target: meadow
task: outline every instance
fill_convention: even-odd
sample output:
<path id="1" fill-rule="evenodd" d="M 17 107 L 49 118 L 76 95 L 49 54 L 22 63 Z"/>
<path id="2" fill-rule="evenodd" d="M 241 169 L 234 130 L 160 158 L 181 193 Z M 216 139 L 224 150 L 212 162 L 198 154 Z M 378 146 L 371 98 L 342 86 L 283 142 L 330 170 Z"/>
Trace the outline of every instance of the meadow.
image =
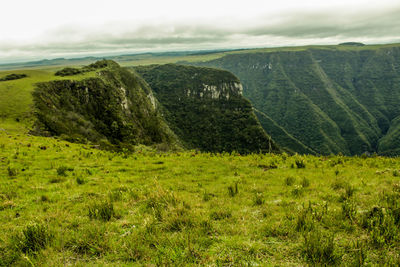
<path id="1" fill-rule="evenodd" d="M 0 133 L 0 266 L 52 266 L 67 265 L 88 266 L 175 265 L 248 266 L 281 265 L 290 266 L 327 264 L 356 266 L 381 264 L 396 265 L 400 263 L 399 251 L 400 199 L 400 162 L 398 158 L 329 156 L 321 157 L 278 154 L 213 154 L 194 151 L 158 152 L 150 147 L 138 146 L 134 153 L 100 151 L 88 145 L 70 143 L 53 138 L 37 137 L 21 133 L 11 133 L 4 129 Z"/>
<path id="2" fill-rule="evenodd" d="M 272 266 L 339 265 L 349 266 L 400 265 L 400 161 L 398 157 L 365 156 L 308 156 L 281 154 L 206 153 L 197 151 L 179 151 L 161 152 L 152 147 L 136 146 L 133 152 L 122 151 L 116 152 L 101 150 L 90 144 L 74 144 L 56 138 L 33 136 L 28 133 L 34 122 L 31 93 L 36 82 L 69 78 L 53 76 L 59 67 L 46 69 L 29 69 L 0 72 L 0 78 L 13 73 L 27 74 L 27 78 L 0 82 L 0 266 L 58 266 L 63 265 L 94 266 Z M 89 77 L 94 73 L 86 73 L 73 79 Z"/>

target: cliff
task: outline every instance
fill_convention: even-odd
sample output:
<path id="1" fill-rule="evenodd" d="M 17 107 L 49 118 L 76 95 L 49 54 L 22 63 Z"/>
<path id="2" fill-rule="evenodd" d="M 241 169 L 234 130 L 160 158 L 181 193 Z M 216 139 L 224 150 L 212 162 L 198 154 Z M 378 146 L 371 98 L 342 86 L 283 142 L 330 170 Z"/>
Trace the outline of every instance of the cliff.
<path id="1" fill-rule="evenodd" d="M 198 148 L 203 151 L 220 152 L 227 152 L 236 151 L 240 153 L 263 152 L 275 152 L 280 150 L 264 131 L 259 123 L 251 105 L 242 95 L 242 86 L 239 80 L 229 72 L 208 68 L 203 68 L 171 64 L 140 67 L 134 67 L 135 71 L 143 77 L 153 90 L 155 96 L 164 108 L 164 116 L 171 128 L 188 148 Z"/>
<path id="2" fill-rule="evenodd" d="M 137 144 L 151 145 L 156 144 L 165 144 L 169 146 L 175 146 L 179 143 L 176 137 L 165 122 L 160 113 L 152 96 L 151 90 L 145 82 L 129 70 L 121 67 L 113 61 L 101 61 L 91 65 L 96 69 L 91 76 L 82 80 L 75 80 L 72 74 L 70 80 L 58 80 L 38 84 L 33 94 L 35 109 L 37 120 L 34 132 L 40 134 L 62 136 L 71 141 L 99 143 L 106 146 L 127 147 Z"/>

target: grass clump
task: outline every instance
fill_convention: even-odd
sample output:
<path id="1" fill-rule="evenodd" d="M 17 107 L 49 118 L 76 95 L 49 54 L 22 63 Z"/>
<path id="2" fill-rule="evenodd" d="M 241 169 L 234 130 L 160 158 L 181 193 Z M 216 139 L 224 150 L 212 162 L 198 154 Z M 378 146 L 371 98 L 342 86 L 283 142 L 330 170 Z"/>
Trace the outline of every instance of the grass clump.
<path id="1" fill-rule="evenodd" d="M 81 177 L 76 177 L 76 181 L 78 185 L 83 185 L 85 183 L 85 179 Z"/>
<path id="2" fill-rule="evenodd" d="M 101 203 L 94 203 L 88 207 L 88 214 L 89 218 L 94 219 L 96 219 L 104 221 L 110 221 L 112 217 L 116 216 L 115 215 L 114 207 L 112 203 L 110 202 L 103 202 Z"/>
<path id="3" fill-rule="evenodd" d="M 220 220 L 227 219 L 232 217 L 232 212 L 229 210 L 215 210 L 217 211 L 212 211 L 210 214 L 210 219 L 215 220 Z"/>
<path id="4" fill-rule="evenodd" d="M 17 173 L 17 170 L 15 168 L 8 166 L 7 168 L 7 172 L 9 177 L 16 177 Z"/>
<path id="5" fill-rule="evenodd" d="M 331 265 L 335 264 L 338 258 L 335 254 L 335 245 L 334 238 L 333 234 L 323 234 L 320 230 L 317 230 L 306 233 L 304 236 L 304 241 L 302 249 L 303 254 L 308 262 L 313 265 Z"/>
<path id="6" fill-rule="evenodd" d="M 296 180 L 295 177 L 289 176 L 290 177 L 286 177 L 285 180 L 285 185 L 290 186 L 294 184 Z"/>
<path id="7" fill-rule="evenodd" d="M 303 161 L 305 160 L 298 160 L 298 158 L 295 162 L 296 166 L 298 169 L 305 168 L 306 166 L 305 162 Z"/>
<path id="8" fill-rule="evenodd" d="M 22 235 L 18 235 L 15 237 L 17 242 L 16 243 L 17 248 L 24 253 L 34 253 L 39 251 L 49 245 L 53 238 L 53 234 L 49 231 L 47 227 L 41 224 L 36 224 L 32 225 L 28 225 L 22 232 Z"/>
<path id="9" fill-rule="evenodd" d="M 264 198 L 262 194 L 263 193 L 256 193 L 253 200 L 253 204 L 256 206 L 259 206 L 264 204 L 265 202 Z"/>
<path id="10" fill-rule="evenodd" d="M 301 186 L 304 188 L 306 188 L 310 186 L 310 180 L 304 177 L 301 182 Z"/>
<path id="11" fill-rule="evenodd" d="M 235 197 L 238 193 L 238 183 L 237 181 L 234 185 L 228 186 L 228 193 L 230 197 Z"/>
<path id="12" fill-rule="evenodd" d="M 56 171 L 57 171 L 57 175 L 62 176 L 67 176 L 67 171 L 73 171 L 73 168 L 70 168 L 66 166 L 62 166 L 58 167 Z"/>

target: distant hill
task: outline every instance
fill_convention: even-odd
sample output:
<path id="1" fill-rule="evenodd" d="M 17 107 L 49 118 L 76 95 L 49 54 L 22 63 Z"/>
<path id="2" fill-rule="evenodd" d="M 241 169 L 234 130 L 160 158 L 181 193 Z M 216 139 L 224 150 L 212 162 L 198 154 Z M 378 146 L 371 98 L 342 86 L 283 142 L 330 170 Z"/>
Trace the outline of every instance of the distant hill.
<path id="1" fill-rule="evenodd" d="M 309 149 L 321 154 L 340 153 L 351 155 L 357 155 L 367 152 L 395 155 L 399 155 L 400 126 L 399 122 L 400 110 L 400 47 L 395 45 L 391 46 L 349 46 L 311 48 L 289 51 L 253 52 L 233 53 L 211 61 L 192 64 L 221 68 L 232 72 L 243 82 L 244 94 L 260 112 L 273 120 L 276 124 Z M 281 133 L 270 131 L 270 123 L 263 125 L 265 130 L 270 133 L 273 139 L 279 141 Z M 296 148 L 299 153 L 303 150 Z"/>

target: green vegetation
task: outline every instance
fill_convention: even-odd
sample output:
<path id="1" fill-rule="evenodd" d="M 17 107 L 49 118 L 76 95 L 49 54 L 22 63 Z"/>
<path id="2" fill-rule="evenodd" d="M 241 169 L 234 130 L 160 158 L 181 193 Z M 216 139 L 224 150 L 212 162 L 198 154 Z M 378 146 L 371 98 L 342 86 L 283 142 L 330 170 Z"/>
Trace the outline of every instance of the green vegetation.
<path id="1" fill-rule="evenodd" d="M 241 156 L 235 153 L 160 152 L 148 147 L 140 146 L 132 153 L 106 151 L 93 148 L 89 145 L 69 143 L 58 139 L 0 132 L 0 266 L 17 266 L 100 265 L 104 266 L 159 265 L 341 265 L 353 266 L 368 265 L 398 265 L 400 245 L 400 182 L 399 178 L 400 162 L 398 158 L 333 156 L 327 157 L 256 154 Z"/>
<path id="2" fill-rule="evenodd" d="M 89 72 L 86 70 L 100 69 L 93 77 L 85 78 L 80 81 L 74 80 L 60 80 L 37 84 L 33 95 L 37 120 L 33 133 L 43 135 L 54 135 L 61 136 L 67 140 L 85 143 L 89 141 L 99 145 L 104 148 L 132 149 L 132 145 L 141 144 L 151 145 L 156 144 L 164 144 L 172 148 L 176 146 L 177 140 L 162 118 L 155 105 L 148 96 L 151 92 L 147 85 L 133 73 L 125 69 L 119 67 L 116 62 L 103 60 L 83 68 L 84 72 Z"/>
<path id="3" fill-rule="evenodd" d="M 400 49 L 399 45 L 377 46 L 359 46 L 352 43 L 338 46 L 303 47 L 288 49 L 284 48 L 262 52 L 261 50 L 233 52 L 212 61 L 194 64 L 221 68 L 232 72 L 241 80 L 244 90 L 244 96 L 248 97 L 257 110 L 257 114 L 264 128 L 283 149 L 304 153 L 360 155 L 365 152 L 375 152 L 386 155 L 398 155 L 400 133 L 398 119 L 400 115 L 400 89 L 399 85 L 400 73 Z"/>
<path id="4" fill-rule="evenodd" d="M 232 266 L 263 265 L 286 266 L 323 265 L 368 266 L 381 265 L 396 266 L 400 264 L 400 158 L 385 158 L 375 154 L 350 157 L 340 155 L 323 157 L 280 154 L 245 154 L 262 143 L 275 145 L 261 129 L 249 102 L 238 94 L 238 79 L 228 72 L 172 65 L 135 68 L 152 87 L 136 74 L 109 61 L 101 61 L 93 70 L 65 77 L 53 75 L 62 68 L 1 72 L 1 77 L 15 72 L 27 74 L 25 79 L 0 82 L 0 266 L 34 266 L 87 265 L 110 266 L 155 265 L 191 265 Z M 350 55 L 357 54 L 364 72 L 354 83 L 364 83 L 368 75 L 373 79 L 365 97 L 355 89 L 350 94 L 336 86 L 342 73 L 327 51 L 320 52 L 328 57 L 317 63 L 319 52 L 293 47 L 280 55 L 270 50 L 273 74 L 254 72 L 254 83 L 261 89 L 269 76 L 268 86 L 275 91 L 267 97 L 257 90 L 258 104 L 273 96 L 282 106 L 287 95 L 286 89 L 303 90 L 287 102 L 286 125 L 258 106 L 255 112 L 262 125 L 281 135 L 277 140 L 288 152 L 297 151 L 308 154 L 338 152 L 353 153 L 361 139 L 366 148 L 395 156 L 399 123 L 395 95 L 392 103 L 387 95 L 391 82 L 381 87 L 380 75 L 386 71 L 387 79 L 395 77 L 389 66 L 382 71 L 372 66 L 380 57 L 370 58 L 371 47 L 342 46 L 322 49 L 337 50 L 332 58 L 339 57 L 345 49 Z M 235 135 L 244 137 L 236 147 L 202 148 L 213 152 L 171 150 L 151 138 L 160 133 L 176 141 L 167 124 L 173 129 L 193 127 L 194 136 L 175 131 L 187 147 L 199 147 L 196 134 L 204 132 L 208 135 L 198 139 L 222 136 L 232 142 Z M 123 130 L 128 120 L 140 118 L 133 125 L 156 120 L 162 127 L 131 138 Z M 331 98 L 324 93 L 316 94 L 323 100 L 320 105 L 304 88 L 316 86 L 314 77 L 320 77 Z M 243 56 L 241 64 L 266 58 L 255 51 L 220 52 Z M 43 118 L 36 129 L 56 136 L 50 137 L 28 135 L 34 122 L 33 103 L 37 115 Z M 372 95 L 385 104 L 386 112 L 381 107 L 364 104 Z M 121 105 L 126 96 L 131 113 L 128 117 Z M 98 144 L 117 146 L 119 150 L 100 150 Z M 243 79 L 244 91 L 250 90 L 251 79 Z M 344 129 L 338 121 L 341 115 L 350 126 Z M 288 125 L 304 128 L 295 135 Z M 330 118 L 328 110 L 336 109 L 339 115 Z M 186 109 L 172 108 L 174 103 L 181 103 Z M 358 115 L 349 122 L 344 114 Z M 363 133 L 358 138 L 350 139 L 351 133 Z M 372 68 L 367 72 L 364 60 L 368 60 Z M 299 68 L 309 62 L 314 68 Z M 355 77 L 344 76 L 344 84 Z M 242 129 L 229 136 L 229 130 L 236 131 L 235 127 Z M 85 103 L 87 94 L 92 104 Z M 239 68 L 232 59 L 232 68 Z M 31 95 L 36 86 L 34 102 Z M 185 124 L 185 120 L 191 121 L 193 126 Z M 70 143 L 64 139 L 85 143 Z M 335 68 L 339 75 L 333 79 Z M 366 121 L 370 128 L 364 128 Z"/>
<path id="5" fill-rule="evenodd" d="M 345 43 L 341 43 L 338 45 L 347 46 L 365 46 L 365 44 L 358 42 L 343 42 Z"/>
<path id="6" fill-rule="evenodd" d="M 107 60 L 101 60 L 87 66 L 77 69 L 79 68 L 73 68 L 69 67 L 63 68 L 63 69 L 56 72 L 55 73 L 56 76 L 73 76 L 78 74 L 82 74 L 88 72 L 94 71 L 98 69 L 115 66 L 115 62 L 114 64 L 113 61 Z"/>
<path id="7" fill-rule="evenodd" d="M 154 91 L 154 95 L 163 107 L 163 114 L 171 128 L 183 142 L 187 148 L 213 152 L 230 152 L 235 151 L 240 153 L 263 152 L 271 152 L 278 151 L 277 146 L 263 130 L 253 112 L 251 104 L 241 94 L 241 85 L 239 80 L 229 72 L 206 68 L 168 64 L 166 65 L 153 65 L 145 67 L 135 67 L 135 71 L 141 75 Z"/>
<path id="8" fill-rule="evenodd" d="M 3 81 L 15 80 L 20 79 L 27 77 L 27 75 L 25 74 L 16 74 L 12 73 L 14 74 L 9 74 L 2 78 L 0 78 L 0 82 Z"/>

